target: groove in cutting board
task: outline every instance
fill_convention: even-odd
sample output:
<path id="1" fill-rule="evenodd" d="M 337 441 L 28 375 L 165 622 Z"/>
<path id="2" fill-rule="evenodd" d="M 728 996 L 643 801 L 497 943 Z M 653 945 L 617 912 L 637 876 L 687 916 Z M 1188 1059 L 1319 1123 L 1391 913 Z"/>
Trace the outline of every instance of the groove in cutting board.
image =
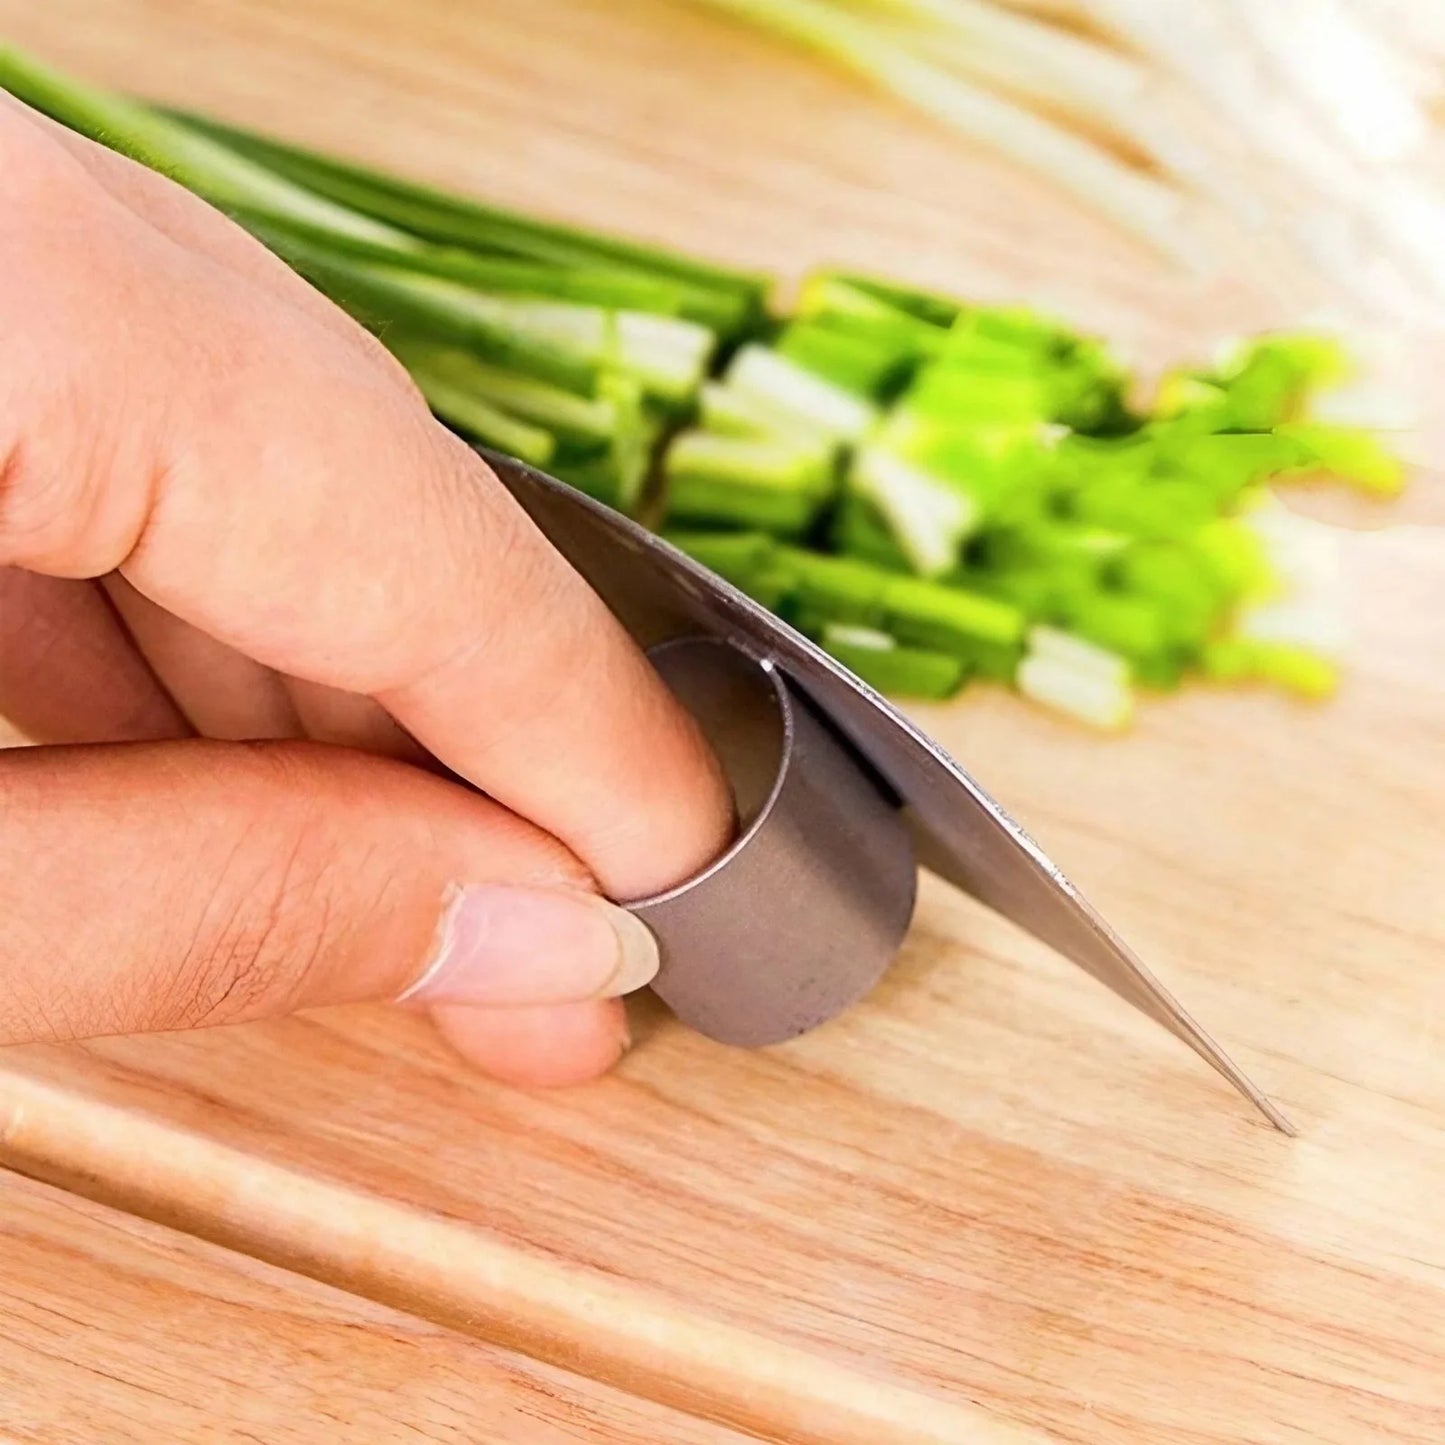
<path id="1" fill-rule="evenodd" d="M 964 1402 L 948 1401 L 858 1374 L 822 1356 L 679 1310 L 645 1289 L 586 1268 L 519 1250 L 484 1231 L 310 1177 L 122 1109 L 73 1096 L 62 1089 L 12 1076 L 6 1080 L 0 1123 L 0 1163 L 107 1203 L 684 1412 L 796 1445 L 959 1445 L 965 1441 L 1044 1445 L 1045 1436 L 1005 1424 Z"/>
<path id="2" fill-rule="evenodd" d="M 149 1445 L 186 1440 L 331 1445 L 343 1441 L 487 1441 L 489 1445 L 571 1445 L 603 1439 L 621 1445 L 741 1445 L 751 1438 L 552 1368 L 188 1236 L 0 1170 L 0 1437 L 10 1445 Z"/>

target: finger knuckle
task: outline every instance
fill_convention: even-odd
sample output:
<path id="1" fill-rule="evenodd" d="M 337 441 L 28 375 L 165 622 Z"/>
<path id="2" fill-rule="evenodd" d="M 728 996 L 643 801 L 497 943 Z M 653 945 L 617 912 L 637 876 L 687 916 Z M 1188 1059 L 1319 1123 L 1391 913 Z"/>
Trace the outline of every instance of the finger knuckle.
<path id="1" fill-rule="evenodd" d="M 46 560 L 67 550 L 65 546 L 77 515 L 84 510 L 84 485 L 80 474 L 72 470 L 51 470 L 38 465 L 34 449 L 18 428 L 12 428 L 0 440 L 0 564 L 43 565 Z"/>
<path id="2" fill-rule="evenodd" d="M 469 454 L 445 453 L 434 508 L 448 523 L 440 529 L 441 546 L 451 549 L 443 564 L 448 575 L 465 580 L 439 599 L 444 612 L 430 630 L 429 646 L 409 650 L 407 683 L 415 690 L 468 669 L 486 669 L 499 678 L 554 677 L 559 690 L 571 687 L 571 665 L 584 660 L 592 649 L 594 613 L 585 603 L 586 587 L 496 479 Z"/>
<path id="3" fill-rule="evenodd" d="M 86 408 L 71 397 L 76 388 L 63 382 L 46 394 L 32 394 L 7 409 L 23 421 L 0 432 L 0 565 L 17 565 L 58 576 L 97 577 L 117 568 L 130 555 L 143 528 L 151 494 L 162 485 L 164 470 L 159 464 L 141 469 L 119 465 L 118 450 L 103 445 L 100 437 L 87 433 Z"/>
<path id="4" fill-rule="evenodd" d="M 148 494 L 149 452 L 130 440 L 135 369 L 123 363 L 134 322 L 136 257 L 124 226 L 117 226 L 100 188 L 54 142 L 17 116 L 0 117 L 0 275 L 25 279 L 25 284 L 0 286 L 0 478 L 0 561 L 68 575 L 100 575 L 122 560 Z"/>
<path id="5" fill-rule="evenodd" d="M 263 816 L 238 833 L 220 869 L 205 881 L 206 892 L 156 990 L 153 1008 L 159 1028 L 190 1029 L 291 1012 L 307 992 L 307 982 L 320 968 L 333 927 L 334 894 L 327 848 L 318 845 L 313 826 L 288 820 L 284 836 Z"/>

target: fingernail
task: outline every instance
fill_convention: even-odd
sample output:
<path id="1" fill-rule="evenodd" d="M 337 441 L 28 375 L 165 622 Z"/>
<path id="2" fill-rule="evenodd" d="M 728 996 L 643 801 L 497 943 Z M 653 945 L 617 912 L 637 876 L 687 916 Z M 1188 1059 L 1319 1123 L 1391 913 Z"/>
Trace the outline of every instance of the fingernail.
<path id="1" fill-rule="evenodd" d="M 625 910 L 597 896 L 581 892 L 487 885 L 451 889 L 446 899 L 435 954 L 417 981 L 400 996 L 399 1002 L 451 1003 L 493 1006 L 549 1004 L 623 995 L 647 984 L 657 972 L 659 959 L 656 942 L 644 923 Z"/>

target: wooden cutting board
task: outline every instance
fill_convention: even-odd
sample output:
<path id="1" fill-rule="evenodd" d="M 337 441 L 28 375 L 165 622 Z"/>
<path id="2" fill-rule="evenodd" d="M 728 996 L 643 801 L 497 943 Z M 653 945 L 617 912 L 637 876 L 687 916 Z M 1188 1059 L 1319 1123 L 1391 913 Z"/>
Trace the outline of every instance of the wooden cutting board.
<path id="1" fill-rule="evenodd" d="M 765 1054 L 734 1054 L 640 1010 L 637 1045 L 613 1078 L 561 1095 L 511 1093 L 466 1073 L 417 1020 L 361 1009 L 186 1036 L 10 1051 L 0 1059 L 0 1158 L 125 1214 L 82 1213 L 73 1254 L 53 1195 L 19 1194 L 24 1238 L 0 1321 L 68 1311 L 41 1357 L 5 1329 L 0 1377 L 67 1392 L 87 1359 L 170 1360 L 164 1438 L 180 1442 L 248 1438 L 224 1390 L 204 1409 L 220 1336 L 127 1327 L 127 1310 L 71 1307 L 104 1278 L 161 1273 L 168 1299 L 224 1299 L 227 1345 L 251 1402 L 306 1413 L 289 1378 L 373 1383 L 336 1438 L 632 1441 L 939 1442 L 1067 1441 L 1090 1445 L 1354 1445 L 1445 1440 L 1445 889 L 1445 536 L 1440 498 L 1427 482 L 1398 508 L 1354 512 L 1345 558 L 1358 639 L 1347 685 L 1327 708 L 1199 689 L 1148 706 L 1131 738 L 1101 740 L 995 692 L 916 715 L 998 795 L 1301 1126 L 1296 1141 L 1273 1134 L 1182 1048 L 1016 931 L 927 880 L 913 935 L 876 997 L 817 1034 Z M 1044 300 L 1152 361 L 1208 351 L 1219 334 L 1268 321 L 1268 302 L 1233 273 L 1186 283 L 1045 188 L 709 15 L 660 0 L 533 0 L 509 5 L 373 0 L 0 0 L 4 34 L 85 75 L 213 110 L 434 179 L 795 276 L 819 260 L 848 261 L 984 297 Z M 90 1396 L 89 1439 L 141 1438 L 148 1398 L 128 1386 Z M 458 1369 L 471 1380 L 444 1429 L 415 1423 Z M 515 1401 L 557 1388 L 535 1421 Z M 23 1439 L 76 1438 L 67 1419 Z"/>
<path id="2" fill-rule="evenodd" d="M 158 1441 L 285 1441 L 300 1445 L 391 1439 L 435 1441 L 474 1439 L 478 1421 L 488 1421 L 489 1439 L 558 1445 L 593 1439 L 650 1445 L 662 1440 L 689 1445 L 741 1445 L 744 1437 L 275 1268 L 15 1175 L 0 1175 L 0 1439 L 32 1445 L 154 1445 Z"/>

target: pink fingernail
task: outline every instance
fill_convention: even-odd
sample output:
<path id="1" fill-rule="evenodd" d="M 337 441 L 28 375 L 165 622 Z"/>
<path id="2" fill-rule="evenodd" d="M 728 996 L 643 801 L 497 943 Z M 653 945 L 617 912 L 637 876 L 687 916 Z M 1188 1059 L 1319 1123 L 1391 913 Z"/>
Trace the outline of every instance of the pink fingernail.
<path id="1" fill-rule="evenodd" d="M 453 887 L 446 896 L 434 958 L 398 1001 L 499 1006 L 539 1005 L 621 995 L 646 985 L 657 972 L 659 960 L 655 939 L 640 919 L 604 899 L 584 892 L 492 885 Z"/>

